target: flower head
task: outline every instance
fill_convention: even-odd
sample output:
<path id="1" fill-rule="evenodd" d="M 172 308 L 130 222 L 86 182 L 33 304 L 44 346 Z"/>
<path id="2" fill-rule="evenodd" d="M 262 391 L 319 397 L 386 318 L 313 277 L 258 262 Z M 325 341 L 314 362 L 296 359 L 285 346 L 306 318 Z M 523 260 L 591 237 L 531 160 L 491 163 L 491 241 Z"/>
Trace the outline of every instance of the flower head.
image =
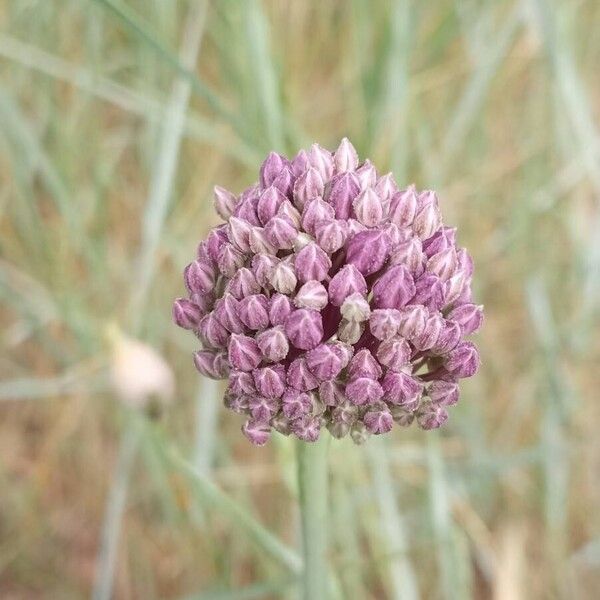
<path id="1" fill-rule="evenodd" d="M 224 404 L 233 411 L 247 416 L 242 430 L 253 444 L 266 444 L 272 430 L 313 442 L 325 427 L 336 437 L 349 436 L 360 444 L 371 434 L 388 433 L 395 425 L 406 426 L 416 422 L 423 429 L 439 428 L 448 418 L 447 409 L 459 401 L 458 379 L 474 375 L 480 366 L 476 345 L 463 339 L 480 328 L 483 318 L 482 307 L 472 302 L 471 286 L 473 263 L 466 251 L 456 245 L 456 229 L 444 226 L 436 192 L 429 190 L 419 192 L 413 185 L 400 190 L 391 174 L 379 175 L 371 161 L 360 162 L 354 146 L 345 138 L 333 154 L 317 144 L 290 160 L 276 153 L 269 154 L 260 169 L 259 182 L 237 196 L 218 186 L 214 192 L 214 207 L 225 223 L 212 229 L 183 275 L 189 297 L 176 299 L 173 309 L 174 323 L 197 334 L 204 347 L 194 354 L 195 367 L 205 376 L 229 381 Z"/>

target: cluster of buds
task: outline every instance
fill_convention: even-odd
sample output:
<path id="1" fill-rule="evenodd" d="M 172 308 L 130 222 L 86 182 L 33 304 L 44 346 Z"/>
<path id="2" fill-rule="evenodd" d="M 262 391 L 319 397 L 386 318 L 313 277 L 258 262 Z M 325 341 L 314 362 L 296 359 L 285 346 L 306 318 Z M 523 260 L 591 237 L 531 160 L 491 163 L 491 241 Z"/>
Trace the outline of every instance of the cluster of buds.
<path id="1" fill-rule="evenodd" d="M 260 167 L 260 181 L 237 196 L 218 186 L 214 192 L 215 209 L 226 223 L 213 228 L 198 248 L 196 260 L 186 267 L 183 277 L 190 297 L 176 299 L 173 309 L 174 323 L 197 334 L 204 347 L 193 355 L 199 373 L 212 378 L 229 380 L 224 400 L 226 407 L 247 417 L 242 430 L 253 444 L 263 445 L 273 430 L 315 442 L 324 426 L 338 439 L 347 435 L 360 444 L 370 435 L 389 432 L 395 423 L 406 427 L 414 421 L 423 429 L 439 428 L 448 418 L 447 408 L 459 401 L 458 379 L 472 376 L 480 365 L 476 347 L 464 338 L 479 328 L 483 318 L 482 307 L 471 302 L 472 261 L 466 250 L 456 245 L 456 230 L 443 225 L 436 193 L 430 190 L 418 192 L 413 185 L 400 191 L 391 173 L 380 176 L 369 159 L 360 164 L 354 146 L 345 138 L 333 154 L 315 143 L 308 152 L 302 150 L 291 160 L 272 152 Z"/>

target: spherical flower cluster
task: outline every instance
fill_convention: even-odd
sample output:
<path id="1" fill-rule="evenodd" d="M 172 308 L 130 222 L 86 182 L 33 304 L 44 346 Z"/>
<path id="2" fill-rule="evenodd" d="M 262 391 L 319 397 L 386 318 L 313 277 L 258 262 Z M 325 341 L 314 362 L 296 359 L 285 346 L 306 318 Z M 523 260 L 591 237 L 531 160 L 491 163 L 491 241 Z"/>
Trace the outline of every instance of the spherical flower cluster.
<path id="1" fill-rule="evenodd" d="M 272 152 L 260 167 L 260 181 L 237 196 L 219 186 L 214 189 L 215 209 L 226 223 L 213 228 L 198 248 L 196 260 L 187 266 L 183 276 L 190 297 L 177 299 L 172 310 L 176 324 L 197 334 L 203 348 L 194 354 L 195 367 L 206 377 L 229 380 L 224 400 L 226 407 L 247 417 L 242 430 L 253 444 L 263 445 L 273 430 L 314 442 L 324 426 L 338 439 L 349 434 L 359 444 L 370 435 L 389 432 L 395 423 L 406 427 L 415 420 L 422 429 L 439 428 L 448 418 L 447 408 L 459 401 L 458 379 L 472 376 L 480 365 L 476 347 L 464 338 L 479 328 L 483 318 L 482 308 L 471 301 L 472 260 L 465 250 L 456 245 L 456 230 L 443 225 L 435 191 L 417 191 L 414 186 L 399 190 L 391 173 L 380 176 L 369 159 L 360 164 L 354 146 L 345 138 L 333 154 L 314 143 L 308 152 L 302 150 L 291 160 Z"/>

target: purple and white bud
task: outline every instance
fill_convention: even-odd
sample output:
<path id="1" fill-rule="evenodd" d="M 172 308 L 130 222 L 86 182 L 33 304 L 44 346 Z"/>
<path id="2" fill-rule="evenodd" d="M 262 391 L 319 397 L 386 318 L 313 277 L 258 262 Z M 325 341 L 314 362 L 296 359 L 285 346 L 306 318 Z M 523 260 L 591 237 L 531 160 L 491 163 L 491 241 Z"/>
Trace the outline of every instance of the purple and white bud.
<path id="1" fill-rule="evenodd" d="M 332 265 L 331 260 L 322 248 L 312 241 L 296 254 L 295 261 L 296 272 L 299 280 L 304 283 L 311 280 L 320 281 L 324 280 L 327 276 L 328 272 Z"/>
<path id="2" fill-rule="evenodd" d="M 304 357 L 299 357 L 292 361 L 287 372 L 287 382 L 288 386 L 301 391 L 309 391 L 317 388 L 319 384 L 318 380 L 311 372 Z"/>
<path id="3" fill-rule="evenodd" d="M 416 279 L 414 284 L 415 288 L 414 295 L 409 304 L 421 304 L 430 310 L 439 310 L 445 305 L 445 288 L 444 283 L 440 280 L 438 276 L 430 273 L 425 273 Z"/>
<path id="4" fill-rule="evenodd" d="M 433 404 L 440 406 L 451 406 L 457 404 L 459 397 L 459 388 L 457 384 L 451 381 L 437 380 L 429 383 L 427 387 L 427 393 Z"/>
<path id="5" fill-rule="evenodd" d="M 272 417 L 276 414 L 278 407 L 278 403 L 276 399 L 259 396 L 250 396 L 248 399 L 249 411 L 252 418 L 258 422 L 269 422 Z"/>
<path id="6" fill-rule="evenodd" d="M 398 328 L 399 335 L 409 340 L 422 335 L 425 329 L 429 314 L 426 308 L 421 305 L 408 305 L 400 309 L 400 322 Z"/>
<path id="7" fill-rule="evenodd" d="M 314 236 L 316 232 L 316 225 L 322 221 L 329 221 L 333 220 L 335 213 L 331 205 L 326 202 L 320 197 L 316 197 L 305 204 L 302 216 L 302 226 L 305 231 Z"/>
<path id="8" fill-rule="evenodd" d="M 472 376 L 478 371 L 480 364 L 479 354 L 475 346 L 472 342 L 462 341 L 445 357 L 444 365 L 447 370 L 453 375 L 458 378 L 467 378 Z"/>
<path id="9" fill-rule="evenodd" d="M 382 368 L 369 350 L 365 348 L 360 350 L 353 356 L 348 365 L 348 372 L 350 379 L 354 380 L 363 377 L 375 380 L 378 380 L 382 375 Z"/>
<path id="10" fill-rule="evenodd" d="M 214 314 L 218 321 L 229 331 L 233 333 L 244 333 L 245 327 L 239 316 L 239 301 L 227 292 L 222 298 L 217 301 L 215 305 Z"/>
<path id="11" fill-rule="evenodd" d="M 365 324 L 355 321 L 348 321 L 344 319 L 339 323 L 337 334 L 339 339 L 343 342 L 347 344 L 353 345 L 357 343 L 363 335 L 365 328 Z"/>
<path id="12" fill-rule="evenodd" d="M 269 187 L 278 176 L 284 168 L 291 168 L 290 162 L 283 156 L 275 152 L 271 152 L 262 164 L 260 168 L 260 181 L 262 189 Z"/>
<path id="13" fill-rule="evenodd" d="M 421 240 L 425 240 L 431 237 L 441 226 L 442 222 L 437 195 L 432 191 L 423 191 L 418 198 L 418 208 L 412 226 L 416 234 Z"/>
<path id="14" fill-rule="evenodd" d="M 301 211 L 309 201 L 322 195 L 324 191 L 324 182 L 320 172 L 313 168 L 310 168 L 298 177 L 294 185 L 293 192 L 294 203 Z"/>
<path id="15" fill-rule="evenodd" d="M 273 326 L 283 325 L 289 315 L 293 310 L 291 299 L 287 296 L 280 293 L 276 293 L 270 298 L 269 313 L 270 322 Z"/>
<path id="16" fill-rule="evenodd" d="M 389 207 L 391 199 L 398 191 L 398 187 L 394 178 L 393 174 L 389 172 L 378 179 L 374 189 L 383 202 L 384 206 Z"/>
<path id="17" fill-rule="evenodd" d="M 454 274 L 457 267 L 457 257 L 455 249 L 451 247 L 434 254 L 427 262 L 427 270 L 436 275 L 444 282 L 450 279 Z"/>
<path id="18" fill-rule="evenodd" d="M 353 265 L 365 276 L 375 273 L 381 269 L 389 256 L 391 249 L 391 243 L 389 238 L 385 231 L 375 230 L 366 230 L 358 233 L 350 239 L 347 245 L 346 263 Z"/>
<path id="19" fill-rule="evenodd" d="M 405 190 L 397 192 L 390 198 L 389 213 L 389 217 L 391 221 L 400 227 L 409 227 L 413 222 L 416 216 L 418 203 L 416 191 L 413 184 Z"/>
<path id="20" fill-rule="evenodd" d="M 324 332 L 323 329 L 322 316 L 318 311 L 309 309 L 299 309 L 292 312 L 286 319 L 284 326 L 285 331 L 288 338 L 295 347 L 302 350 L 310 350 L 316 347 L 322 341 Z"/>
<path id="21" fill-rule="evenodd" d="M 380 344 L 376 352 L 377 358 L 382 365 L 393 371 L 401 371 L 409 362 L 411 354 L 411 348 L 406 340 L 398 337 L 387 340 Z"/>
<path id="22" fill-rule="evenodd" d="M 411 274 L 407 267 L 403 265 L 395 265 L 388 269 L 377 281 L 373 287 L 373 295 L 374 303 L 377 308 L 403 308 L 415 294 L 415 283 Z"/>
<path id="23" fill-rule="evenodd" d="M 285 294 L 289 294 L 293 293 L 297 285 L 297 279 L 294 266 L 287 261 L 281 261 L 272 270 L 269 277 L 269 282 L 276 291 Z"/>
<path id="24" fill-rule="evenodd" d="M 261 330 L 266 329 L 269 325 L 269 316 L 268 312 L 269 306 L 269 301 L 264 294 L 255 294 L 250 296 L 246 297 L 239 301 L 238 310 L 239 317 L 246 327 L 252 330 Z"/>
<path id="25" fill-rule="evenodd" d="M 257 211 L 258 217 L 262 225 L 264 225 L 272 218 L 276 215 L 281 205 L 286 199 L 285 195 L 278 189 L 275 186 L 271 185 L 262 192 L 259 198 L 257 206 Z"/>
<path id="26" fill-rule="evenodd" d="M 235 209 L 237 202 L 237 198 L 231 192 L 220 186 L 216 185 L 213 190 L 213 202 L 216 211 L 223 220 L 227 221 L 232 215 Z"/>
<path id="27" fill-rule="evenodd" d="M 190 294 L 206 294 L 212 291 L 216 282 L 216 274 L 214 269 L 211 264 L 206 261 L 196 260 L 186 267 L 184 271 L 184 282 Z"/>
<path id="28" fill-rule="evenodd" d="M 380 384 L 375 380 L 365 377 L 360 377 L 349 382 L 346 386 L 345 395 L 351 403 L 355 405 L 362 405 L 371 404 L 378 401 L 382 398 L 384 392 Z"/>
<path id="29" fill-rule="evenodd" d="M 259 286 L 259 292 L 261 287 L 266 288 L 270 287 L 270 279 L 274 269 L 280 262 L 280 259 L 273 255 L 267 254 L 258 254 L 253 257 L 251 265 L 253 273 Z"/>
<path id="30" fill-rule="evenodd" d="M 414 410 L 418 405 L 424 390 L 423 384 L 417 379 L 404 372 L 388 371 L 382 380 L 381 385 L 384 392 L 383 399 L 390 404 L 401 406 L 408 410 Z"/>
<path id="31" fill-rule="evenodd" d="M 464 271 L 468 278 L 472 277 L 474 270 L 473 259 L 468 253 L 465 248 L 460 248 L 457 252 L 458 270 Z"/>
<path id="32" fill-rule="evenodd" d="M 280 398 L 283 394 L 286 388 L 286 374 L 284 366 L 279 364 L 256 369 L 252 373 L 258 393 L 267 398 Z"/>
<path id="33" fill-rule="evenodd" d="M 320 381 L 334 380 L 344 367 L 339 352 L 332 344 L 321 344 L 306 354 L 306 364 L 313 375 Z"/>
<path id="34" fill-rule="evenodd" d="M 374 187 L 376 183 L 377 179 L 377 172 L 375 168 L 368 158 L 356 171 L 356 175 L 358 179 L 359 185 L 361 190 L 365 190 L 370 187 Z"/>
<path id="35" fill-rule="evenodd" d="M 234 369 L 242 371 L 251 371 L 257 368 L 261 361 L 262 355 L 256 341 L 252 338 L 242 334 L 232 334 L 231 337 L 228 350 L 229 360 Z"/>
<path id="36" fill-rule="evenodd" d="M 327 181 L 331 178 L 333 171 L 333 158 L 331 152 L 321 147 L 319 144 L 315 143 L 311 147 L 308 153 L 309 164 L 319 173 L 323 181 Z"/>
<path id="37" fill-rule="evenodd" d="M 291 423 L 291 428 L 294 434 L 301 440 L 308 442 L 314 442 L 319 438 L 321 423 L 320 419 L 318 417 L 304 416 Z"/>
<path id="38" fill-rule="evenodd" d="M 308 281 L 301 286 L 294 299 L 294 304 L 299 308 L 307 308 L 320 311 L 328 304 L 328 293 L 325 287 L 320 282 L 314 281 Z"/>
<path id="39" fill-rule="evenodd" d="M 241 197 L 235 209 L 233 216 L 248 223 L 253 226 L 258 226 L 261 224 L 257 214 L 258 196 L 258 190 L 256 194 L 243 199 Z"/>
<path id="40" fill-rule="evenodd" d="M 248 396 L 244 395 L 237 395 L 231 392 L 227 391 L 224 396 L 223 401 L 225 407 L 234 412 L 238 414 L 248 414 Z"/>
<path id="41" fill-rule="evenodd" d="M 182 328 L 190 330 L 196 330 L 203 315 L 203 314 L 198 305 L 188 299 L 182 298 L 178 298 L 173 302 L 172 314 L 173 320 L 175 324 Z"/>
<path id="42" fill-rule="evenodd" d="M 340 311 L 345 320 L 360 323 L 368 320 L 371 314 L 371 311 L 369 303 L 363 295 L 359 293 L 354 293 L 347 297 L 342 304 Z"/>
<path id="43" fill-rule="evenodd" d="M 442 251 L 450 248 L 454 248 L 456 243 L 456 228 L 447 227 L 443 227 L 435 233 L 423 243 L 423 250 L 429 259 L 430 258 Z"/>
<path id="44" fill-rule="evenodd" d="M 255 254 L 260 254 L 275 255 L 277 252 L 277 248 L 270 243 L 263 227 L 254 226 L 251 231 L 249 240 L 250 250 Z"/>
<path id="45" fill-rule="evenodd" d="M 218 259 L 218 266 L 221 273 L 225 276 L 230 278 L 234 276 L 239 269 L 244 266 L 246 260 L 246 256 L 238 250 L 231 244 L 227 243 L 222 246 L 219 252 Z"/>
<path id="46" fill-rule="evenodd" d="M 368 227 L 374 227 L 380 224 L 384 215 L 384 207 L 380 198 L 373 188 L 367 188 L 360 194 L 357 197 L 353 202 L 354 213 L 359 222 Z"/>
<path id="47" fill-rule="evenodd" d="M 298 210 L 290 201 L 286 199 L 280 206 L 278 211 L 277 216 L 284 218 L 290 221 L 294 226 L 298 230 L 301 226 L 301 214 Z"/>
<path id="48" fill-rule="evenodd" d="M 336 220 L 335 219 L 316 222 L 314 226 L 314 232 L 316 240 L 320 247 L 330 255 L 344 246 L 348 236 L 348 227 L 346 221 Z"/>
<path id="49" fill-rule="evenodd" d="M 291 168 L 284 168 L 275 179 L 272 183 L 271 186 L 277 189 L 286 197 L 291 198 L 295 181 L 295 177 L 292 172 Z"/>
<path id="50" fill-rule="evenodd" d="M 233 216 L 229 220 L 227 232 L 229 240 L 243 253 L 250 253 L 250 236 L 254 225 L 243 219 Z"/>
<path id="51" fill-rule="evenodd" d="M 301 149 L 293 159 L 291 162 L 291 166 L 292 172 L 297 178 L 308 169 L 310 165 L 308 154 L 304 149 Z"/>
<path id="52" fill-rule="evenodd" d="M 235 370 L 231 370 L 229 377 L 229 383 L 228 390 L 235 395 L 256 395 L 256 389 L 254 384 L 254 380 L 250 372 Z"/>
<path id="53" fill-rule="evenodd" d="M 215 227 L 213 227 L 209 233 L 205 243 L 206 252 L 215 265 L 217 263 L 219 251 L 222 245 L 229 242 L 227 231 L 227 225 L 225 224 Z"/>
<path id="54" fill-rule="evenodd" d="M 438 342 L 446 327 L 445 320 L 439 312 L 431 313 L 426 322 L 425 328 L 422 334 L 413 338 L 411 340 L 414 347 L 420 351 L 426 351 L 432 349 Z"/>
<path id="55" fill-rule="evenodd" d="M 354 200 L 360 192 L 360 184 L 355 174 L 350 172 L 346 172 L 334 176 L 327 185 L 324 192 L 324 198 L 334 209 L 336 218 L 343 220 L 349 219 L 352 214 L 352 204 Z"/>
<path id="56" fill-rule="evenodd" d="M 286 418 L 293 421 L 306 415 L 310 414 L 312 407 L 312 399 L 310 394 L 293 388 L 287 388 L 283 395 L 282 402 L 282 411 Z"/>
<path id="57" fill-rule="evenodd" d="M 401 322 L 401 313 L 396 309 L 377 309 L 372 312 L 369 321 L 369 328 L 374 337 L 382 341 L 392 338 L 397 335 L 399 326 Z"/>
<path id="58" fill-rule="evenodd" d="M 355 171 L 358 166 L 359 161 L 357 151 L 348 139 L 345 136 L 341 141 L 333 156 L 335 171 L 336 173 L 340 173 L 348 171 Z"/>
<path id="59" fill-rule="evenodd" d="M 455 321 L 444 320 L 444 326 L 435 344 L 431 349 L 431 353 L 435 355 L 442 355 L 446 354 L 456 347 L 461 338 L 461 330 L 459 325 Z"/>
<path id="60" fill-rule="evenodd" d="M 351 218 L 346 221 L 348 229 L 348 238 L 351 239 L 356 235 L 361 232 L 367 230 L 367 227 L 355 219 Z"/>
<path id="61" fill-rule="evenodd" d="M 223 360 L 224 356 L 223 353 L 219 353 L 207 350 L 202 350 L 194 353 L 193 357 L 195 366 L 200 373 L 205 376 L 217 380 L 226 379 L 229 374 L 229 365 L 227 360 Z"/>
<path id="62" fill-rule="evenodd" d="M 289 218 L 281 216 L 275 216 L 267 222 L 264 229 L 266 238 L 271 245 L 279 250 L 291 249 L 298 234 L 297 229 Z"/>
<path id="63" fill-rule="evenodd" d="M 398 243 L 394 248 L 391 253 L 389 261 L 389 265 L 405 265 L 411 272 L 415 276 L 420 276 L 423 272 L 425 268 L 425 257 L 422 251 L 421 241 L 416 236 L 409 239 Z"/>
<path id="64" fill-rule="evenodd" d="M 272 362 L 279 362 L 286 358 L 289 351 L 289 343 L 282 326 L 277 326 L 266 330 L 258 334 L 255 339 L 265 361 Z"/>
<path id="65" fill-rule="evenodd" d="M 342 341 L 335 341 L 337 342 L 332 342 L 332 346 L 337 353 L 341 360 L 343 368 L 347 367 L 354 353 L 354 347 Z"/>
<path id="66" fill-rule="evenodd" d="M 418 426 L 424 430 L 430 430 L 440 428 L 448 419 L 448 413 L 444 407 L 433 404 L 429 402 L 423 402 L 416 413 Z"/>
<path id="67" fill-rule="evenodd" d="M 339 381 L 330 380 L 324 381 L 319 385 L 319 396 L 326 406 L 338 406 L 345 402 L 345 393 L 343 385 Z"/>
<path id="68" fill-rule="evenodd" d="M 394 421 L 398 424 L 403 427 L 409 427 L 413 423 L 415 416 L 414 411 L 408 410 L 404 407 L 392 405 L 390 408 L 390 412 Z"/>
<path id="69" fill-rule="evenodd" d="M 261 287 L 254 274 L 250 269 L 244 267 L 239 270 L 229 282 L 225 288 L 225 292 L 230 294 L 238 300 L 248 295 L 261 292 Z"/>
<path id="70" fill-rule="evenodd" d="M 462 335 L 469 335 L 475 332 L 480 328 L 483 321 L 483 306 L 470 303 L 460 305 L 451 310 L 447 317 L 448 319 L 457 323 L 461 329 Z"/>
<path id="71" fill-rule="evenodd" d="M 471 295 L 470 282 L 468 277 L 464 271 L 458 270 L 444 285 L 444 306 L 467 304 L 471 304 Z"/>
<path id="72" fill-rule="evenodd" d="M 209 313 L 201 319 L 198 325 L 198 335 L 204 345 L 213 348 L 222 348 L 226 347 L 229 339 L 229 333 L 218 320 L 214 314 L 215 313 Z"/>
<path id="73" fill-rule="evenodd" d="M 260 422 L 250 418 L 242 425 L 242 431 L 252 444 L 258 446 L 263 446 L 269 439 L 271 428 L 268 423 Z"/>
<path id="74" fill-rule="evenodd" d="M 387 433 L 393 428 L 393 419 L 390 412 L 385 405 L 377 405 L 367 410 L 363 418 L 363 421 L 368 431 L 373 434 L 377 435 Z"/>
<path id="75" fill-rule="evenodd" d="M 212 310 L 215 304 L 215 298 L 213 292 L 205 294 L 199 294 L 195 293 L 190 295 L 190 300 L 199 307 L 202 316 L 203 316 Z"/>

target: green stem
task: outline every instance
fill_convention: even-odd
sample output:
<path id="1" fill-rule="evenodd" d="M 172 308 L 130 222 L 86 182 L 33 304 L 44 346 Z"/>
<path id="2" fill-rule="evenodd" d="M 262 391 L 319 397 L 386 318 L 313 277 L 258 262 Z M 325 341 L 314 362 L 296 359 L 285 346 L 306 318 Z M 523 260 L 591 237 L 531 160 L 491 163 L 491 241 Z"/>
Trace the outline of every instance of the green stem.
<path id="1" fill-rule="evenodd" d="M 304 569 L 303 576 L 303 596 L 305 600 L 324 599 L 328 597 L 327 586 L 328 494 L 328 465 L 327 461 L 329 442 L 329 436 L 322 434 L 316 443 L 297 442 L 297 463 L 303 546 Z"/>

